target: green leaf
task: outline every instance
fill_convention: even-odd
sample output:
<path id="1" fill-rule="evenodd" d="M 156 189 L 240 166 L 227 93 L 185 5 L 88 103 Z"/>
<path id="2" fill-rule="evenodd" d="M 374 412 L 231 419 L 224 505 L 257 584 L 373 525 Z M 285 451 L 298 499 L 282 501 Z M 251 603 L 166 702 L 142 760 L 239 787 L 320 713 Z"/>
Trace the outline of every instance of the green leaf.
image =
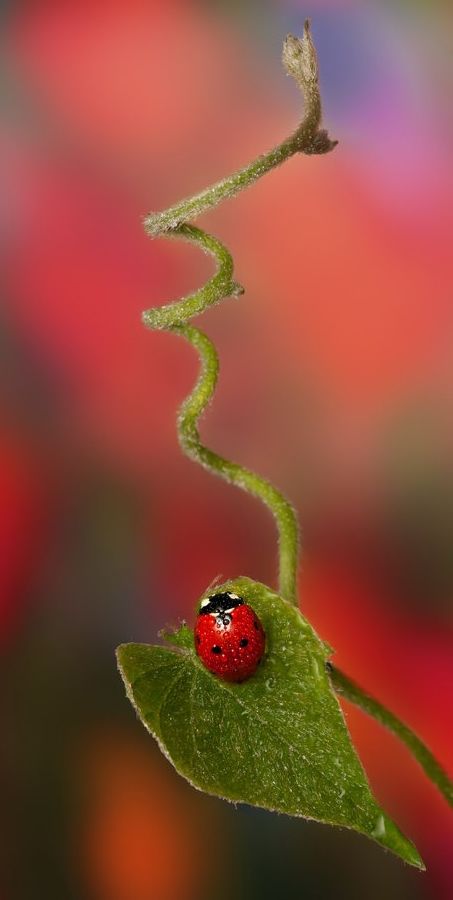
<path id="1" fill-rule="evenodd" d="M 299 611 L 265 586 L 244 577 L 217 587 L 218 591 L 231 590 L 245 597 L 259 615 L 266 632 L 266 654 L 256 674 L 242 684 L 227 683 L 208 672 L 195 653 L 192 632 L 185 625 L 173 635 L 165 635 L 173 647 L 126 644 L 117 649 L 118 664 L 129 696 L 140 718 L 179 773 L 198 789 L 234 802 L 242 802 L 287 814 L 351 828 L 366 835 L 419 869 L 424 867 L 417 851 L 375 801 L 360 762 L 352 745 L 337 698 L 331 687 L 325 665 L 331 650 L 318 637 Z"/>

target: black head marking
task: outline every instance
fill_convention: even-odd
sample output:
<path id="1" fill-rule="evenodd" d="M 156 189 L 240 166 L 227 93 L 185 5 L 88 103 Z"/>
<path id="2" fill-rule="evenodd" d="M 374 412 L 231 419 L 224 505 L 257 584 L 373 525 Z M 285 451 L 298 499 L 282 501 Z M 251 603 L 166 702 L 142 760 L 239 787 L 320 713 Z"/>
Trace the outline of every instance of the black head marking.
<path id="1" fill-rule="evenodd" d="M 244 604 L 244 600 L 236 594 L 227 592 L 222 592 L 211 596 L 202 601 L 199 613 L 205 615 L 216 615 L 230 611 L 236 607 Z"/>

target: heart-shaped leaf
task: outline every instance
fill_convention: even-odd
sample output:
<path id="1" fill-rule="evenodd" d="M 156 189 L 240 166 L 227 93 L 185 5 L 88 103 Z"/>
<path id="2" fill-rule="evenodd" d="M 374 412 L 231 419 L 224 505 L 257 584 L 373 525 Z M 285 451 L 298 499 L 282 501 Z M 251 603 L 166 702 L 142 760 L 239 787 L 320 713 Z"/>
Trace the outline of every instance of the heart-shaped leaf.
<path id="1" fill-rule="evenodd" d="M 266 634 L 266 654 L 256 674 L 242 684 L 230 684 L 209 673 L 195 653 L 192 631 L 184 625 L 175 634 L 165 635 L 173 647 L 126 644 L 119 647 L 117 653 L 119 667 L 130 698 L 140 718 L 177 770 L 196 788 L 234 802 L 242 802 L 287 814 L 351 828 L 368 836 L 413 865 L 423 869 L 423 864 L 415 848 L 376 803 L 359 760 L 351 742 L 337 698 L 330 685 L 325 663 L 331 651 L 319 638 L 299 611 L 265 586 L 244 577 L 217 587 L 216 591 L 233 591 L 244 597 L 253 607 L 262 621 Z"/>

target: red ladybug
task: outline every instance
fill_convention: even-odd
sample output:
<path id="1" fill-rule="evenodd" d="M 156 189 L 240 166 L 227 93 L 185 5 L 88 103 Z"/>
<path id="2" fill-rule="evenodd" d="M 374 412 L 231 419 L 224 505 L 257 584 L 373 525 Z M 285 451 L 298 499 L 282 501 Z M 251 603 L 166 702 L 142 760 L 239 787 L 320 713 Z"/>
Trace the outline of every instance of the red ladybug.
<path id="1" fill-rule="evenodd" d="M 235 593 L 226 592 L 216 594 L 204 599 L 201 604 L 194 631 L 196 652 L 205 666 L 214 674 L 229 682 L 242 682 L 251 676 L 256 670 L 261 660 L 265 646 L 265 634 L 260 621 L 251 607 Z"/>

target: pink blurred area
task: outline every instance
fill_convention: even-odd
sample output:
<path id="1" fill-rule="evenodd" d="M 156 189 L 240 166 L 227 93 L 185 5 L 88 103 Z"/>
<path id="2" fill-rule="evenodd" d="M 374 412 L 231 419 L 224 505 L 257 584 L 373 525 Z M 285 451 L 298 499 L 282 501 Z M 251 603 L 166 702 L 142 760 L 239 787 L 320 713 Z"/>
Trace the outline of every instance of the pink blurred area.
<path id="1" fill-rule="evenodd" d="M 193 354 L 172 335 L 145 332 L 140 312 L 198 287 L 209 274 L 209 262 L 177 242 L 149 242 L 140 225 L 143 216 L 207 185 L 282 139 L 298 121 L 300 100 L 278 63 L 282 37 L 310 14 L 320 56 L 326 123 L 340 145 L 328 158 L 298 158 L 202 220 L 232 251 L 246 295 L 208 312 L 202 322 L 219 347 L 223 370 L 216 400 L 202 429 L 207 444 L 274 479 L 300 510 L 304 541 L 300 584 L 302 609 L 337 651 L 338 664 L 417 729 L 449 771 L 453 773 L 453 532 L 452 129 L 446 113 L 453 73 L 447 46 L 453 22 L 449 4 L 326 2 L 211 3 L 184 1 L 60 3 L 17 3 L 3 13 L 3 108 L 0 148 L 5 185 L 1 235 L 6 264 L 0 327 L 2 350 L 0 513 L 0 645 L 12 673 L 19 658 L 36 684 L 73 677 L 78 726 L 67 725 L 60 801 L 63 832 L 57 863 L 41 870 L 48 897 L 63 896 L 74 879 L 74 895 L 103 900 L 136 900 L 207 897 L 216 875 L 216 845 L 238 859 L 230 877 L 241 898 L 266 897 L 266 888 L 237 852 L 234 815 L 194 794 L 138 736 L 115 680 L 93 694 L 96 725 L 84 718 L 84 697 L 75 690 L 77 661 L 106 647 L 102 667 L 114 667 L 113 647 L 123 639 L 152 640 L 160 626 L 191 614 L 196 599 L 214 577 L 243 574 L 275 584 L 275 536 L 269 517 L 253 501 L 198 470 L 178 453 L 174 413 L 197 375 Z M 377 795 L 419 846 L 429 872 L 414 879 L 390 865 L 380 885 L 389 897 L 449 900 L 453 894 L 453 814 L 395 740 L 348 707 L 348 722 Z M 27 732 L 12 703 L 5 772 L 16 771 L 13 861 L 34 841 L 27 810 L 52 757 L 34 731 L 27 758 L 22 739 Z M 345 844 L 338 897 L 359 897 L 354 871 L 362 843 Z M 294 857 L 286 861 L 294 889 L 311 890 L 293 831 Z M 61 639 L 67 651 L 47 670 L 40 651 Z M 381 856 L 377 855 L 360 883 L 371 890 Z M 25 882 L 4 899 L 32 897 Z M 66 702 L 62 686 L 60 703 L 45 714 L 52 723 Z M 329 840 L 320 828 L 315 853 Z"/>

